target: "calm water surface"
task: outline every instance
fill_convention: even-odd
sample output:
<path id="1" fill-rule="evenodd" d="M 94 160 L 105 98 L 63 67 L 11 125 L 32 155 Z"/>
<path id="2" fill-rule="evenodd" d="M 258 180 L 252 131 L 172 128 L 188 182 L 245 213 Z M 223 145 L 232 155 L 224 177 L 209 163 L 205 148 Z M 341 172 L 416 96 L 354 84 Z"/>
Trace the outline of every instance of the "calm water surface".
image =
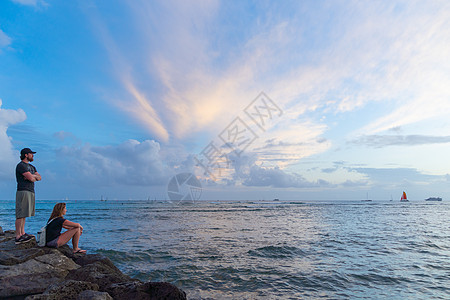
<path id="1" fill-rule="evenodd" d="M 450 205 L 446 202 L 318 202 L 200 202 L 185 204 L 139 201 L 68 201 L 67 219 L 81 223 L 85 230 L 79 245 L 91 253 L 100 253 L 109 257 L 125 273 L 140 280 L 168 281 L 185 290 L 190 299 L 296 299 L 300 298 L 349 299 L 450 299 Z M 34 233 L 46 222 L 55 201 L 39 201 L 36 206 L 36 216 L 27 220 L 26 231 Z M 0 224 L 4 230 L 14 228 L 14 201 L 1 201 Z"/>

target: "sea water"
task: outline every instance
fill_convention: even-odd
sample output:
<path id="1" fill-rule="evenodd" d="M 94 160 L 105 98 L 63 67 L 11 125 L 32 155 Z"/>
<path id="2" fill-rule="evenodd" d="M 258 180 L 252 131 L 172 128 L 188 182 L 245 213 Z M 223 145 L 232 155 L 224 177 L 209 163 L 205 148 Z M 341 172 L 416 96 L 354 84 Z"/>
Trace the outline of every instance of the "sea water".
<path id="1" fill-rule="evenodd" d="M 148 201 L 67 201 L 67 219 L 81 223 L 84 229 L 79 245 L 90 253 L 99 253 L 108 257 L 127 275 L 145 281 L 168 281 L 183 289 L 190 299 L 294 299 L 300 298 L 349 299 L 450 299 L 450 204 L 444 201 L 439 203 L 419 202 L 322 202 L 278 201 L 274 202 L 230 201 L 183 203 Z M 36 216 L 27 219 L 26 232 L 35 234 L 46 222 L 56 201 L 37 201 Z M 14 228 L 14 201 L 1 201 L 0 224 L 5 231 Z"/>

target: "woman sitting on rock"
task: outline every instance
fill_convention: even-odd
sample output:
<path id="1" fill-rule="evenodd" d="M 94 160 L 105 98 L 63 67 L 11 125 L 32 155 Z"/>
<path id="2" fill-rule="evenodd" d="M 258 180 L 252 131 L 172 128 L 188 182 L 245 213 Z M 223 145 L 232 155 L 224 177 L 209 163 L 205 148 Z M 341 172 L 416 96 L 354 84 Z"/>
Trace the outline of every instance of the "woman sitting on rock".
<path id="1" fill-rule="evenodd" d="M 73 253 L 86 253 L 86 250 L 83 250 L 78 247 L 79 238 L 83 231 L 83 227 L 79 223 L 75 223 L 70 221 L 63 218 L 67 211 L 66 207 L 66 203 L 57 203 L 54 207 L 47 226 L 46 231 L 46 246 L 56 248 L 66 244 L 72 239 Z M 68 230 L 60 234 L 63 227 Z"/>

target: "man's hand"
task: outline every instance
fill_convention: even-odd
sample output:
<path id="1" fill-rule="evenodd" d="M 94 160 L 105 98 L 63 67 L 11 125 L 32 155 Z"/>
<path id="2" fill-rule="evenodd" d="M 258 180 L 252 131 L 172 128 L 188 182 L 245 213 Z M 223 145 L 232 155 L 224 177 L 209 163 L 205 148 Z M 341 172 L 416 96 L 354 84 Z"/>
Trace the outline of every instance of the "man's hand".
<path id="1" fill-rule="evenodd" d="M 26 180 L 30 181 L 31 182 L 40 181 L 42 179 L 40 174 L 36 172 L 33 174 L 30 173 L 30 172 L 26 172 L 22 174 Z"/>
<path id="2" fill-rule="evenodd" d="M 37 172 L 36 172 L 32 175 L 35 177 L 36 181 L 38 181 L 42 180 L 42 179 L 41 175 Z"/>

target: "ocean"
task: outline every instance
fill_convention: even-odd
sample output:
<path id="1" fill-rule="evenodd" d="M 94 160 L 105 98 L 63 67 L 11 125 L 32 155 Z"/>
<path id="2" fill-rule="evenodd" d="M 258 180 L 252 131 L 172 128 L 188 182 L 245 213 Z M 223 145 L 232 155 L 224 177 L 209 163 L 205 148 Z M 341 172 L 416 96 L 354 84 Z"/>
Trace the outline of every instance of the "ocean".
<path id="1" fill-rule="evenodd" d="M 168 201 L 97 201 L 69 200 L 67 204 L 67 219 L 81 223 L 85 229 L 79 245 L 90 253 L 99 253 L 108 257 L 127 275 L 145 281 L 168 281 L 183 289 L 190 299 L 297 299 L 301 298 L 350 299 L 450 299 L 450 205 L 447 201 L 431 203 L 423 201 L 401 202 L 281 201 L 205 201 L 173 203 Z M 27 219 L 26 232 L 35 234 L 46 222 L 56 201 L 37 201 L 36 216 Z M 0 224 L 4 230 L 14 229 L 14 201 L 1 201 Z"/>

